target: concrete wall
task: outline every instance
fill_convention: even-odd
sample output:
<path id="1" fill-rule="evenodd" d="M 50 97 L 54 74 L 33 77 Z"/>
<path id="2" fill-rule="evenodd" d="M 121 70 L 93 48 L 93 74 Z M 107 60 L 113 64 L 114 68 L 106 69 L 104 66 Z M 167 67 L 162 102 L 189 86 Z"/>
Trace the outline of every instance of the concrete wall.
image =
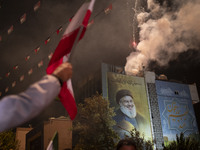
<path id="1" fill-rule="evenodd" d="M 20 143 L 20 145 L 19 150 L 25 150 L 26 146 L 26 135 L 30 130 L 31 132 L 32 128 L 17 128 L 16 131 L 16 138 Z"/>
<path id="2" fill-rule="evenodd" d="M 58 140 L 59 150 L 70 149 L 72 149 L 72 121 L 70 119 L 64 118 L 57 118 L 55 119 L 49 119 L 51 120 L 45 123 L 44 124 L 44 149 L 46 149 L 50 141 L 54 135 L 57 130 L 58 133 Z"/>
<path id="3" fill-rule="evenodd" d="M 192 100 L 193 104 L 194 104 L 199 102 L 199 98 L 197 89 L 196 84 L 190 84 L 189 87 Z"/>

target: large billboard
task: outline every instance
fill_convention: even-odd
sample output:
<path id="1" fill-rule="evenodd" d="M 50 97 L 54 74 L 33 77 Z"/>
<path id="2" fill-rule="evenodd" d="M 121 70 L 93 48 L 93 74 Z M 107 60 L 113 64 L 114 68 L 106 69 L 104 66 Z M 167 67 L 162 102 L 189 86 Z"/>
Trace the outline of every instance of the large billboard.
<path id="1" fill-rule="evenodd" d="M 196 121 L 194 111 L 190 94 L 190 91 L 188 85 L 184 84 L 175 83 L 163 81 L 156 81 L 156 87 L 158 98 L 159 107 L 161 119 L 163 133 L 165 144 L 167 144 L 171 141 L 176 140 L 176 134 L 184 133 L 185 136 L 194 136 L 198 134 L 198 130 Z"/>
<path id="2" fill-rule="evenodd" d="M 119 74 L 108 72 L 107 75 L 107 80 L 108 84 L 107 86 L 108 98 L 110 101 L 111 106 L 115 108 L 116 115 L 114 118 L 117 124 L 116 123 L 115 129 L 119 134 L 121 138 L 123 138 L 125 134 L 129 135 L 129 131 L 135 128 L 139 131 L 140 131 L 141 135 L 144 134 L 145 139 L 150 140 L 152 140 L 151 127 L 149 108 L 146 92 L 145 81 L 144 83 L 144 78 Z"/>

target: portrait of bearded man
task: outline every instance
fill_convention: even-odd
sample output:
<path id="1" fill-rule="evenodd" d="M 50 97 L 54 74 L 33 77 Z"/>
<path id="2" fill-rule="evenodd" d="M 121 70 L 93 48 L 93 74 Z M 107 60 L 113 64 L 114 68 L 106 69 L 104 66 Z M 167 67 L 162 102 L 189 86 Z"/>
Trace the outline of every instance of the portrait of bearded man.
<path id="1" fill-rule="evenodd" d="M 119 106 L 119 108 L 116 112 L 116 116 L 114 118 L 115 122 L 116 120 L 116 124 L 115 128 L 119 134 L 122 139 L 126 133 L 126 135 L 129 135 L 129 131 L 130 131 L 134 128 L 135 128 L 139 131 L 142 131 L 142 128 L 145 126 L 146 122 L 146 121 L 142 115 L 138 112 L 137 111 L 136 106 L 134 102 L 134 98 L 129 90 L 123 89 L 121 90 L 119 90 L 116 94 L 116 102 Z"/>

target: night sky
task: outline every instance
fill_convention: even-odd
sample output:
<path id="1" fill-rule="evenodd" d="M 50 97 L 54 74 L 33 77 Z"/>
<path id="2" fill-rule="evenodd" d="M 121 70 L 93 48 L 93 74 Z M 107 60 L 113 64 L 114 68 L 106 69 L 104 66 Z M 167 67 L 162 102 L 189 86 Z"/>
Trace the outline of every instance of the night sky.
<path id="1" fill-rule="evenodd" d="M 23 0 L 19 1 L 9 0 L 1 0 L 0 3 L 0 35 L 2 36 L 2 40 L 0 43 L 0 62 L 1 66 L 0 75 L 0 80 L 2 96 L 19 92 L 25 89 L 32 83 L 38 80 L 44 75 L 49 60 L 48 55 L 54 51 L 63 33 L 63 31 L 57 35 L 56 30 L 62 25 L 63 30 L 67 27 L 69 20 L 75 13 L 84 1 L 82 0 L 42 0 L 40 7 L 35 13 L 33 10 L 33 6 L 39 1 L 35 0 Z M 134 49 L 130 46 L 130 42 L 134 39 L 137 43 L 140 41 L 138 24 L 134 17 L 136 15 L 132 8 L 135 7 L 135 1 L 131 0 L 97 0 L 91 19 L 94 19 L 94 23 L 88 28 L 84 37 L 77 45 L 72 54 L 71 62 L 74 70 L 73 75 L 73 83 L 75 84 L 80 82 L 89 75 L 99 70 L 102 62 L 118 66 L 126 66 L 126 59 Z M 166 55 L 165 52 L 160 51 L 160 56 L 156 59 L 149 59 L 145 70 L 155 71 L 158 75 L 163 74 L 167 75 L 168 79 L 173 79 L 187 83 L 196 83 L 199 89 L 200 87 L 200 67 L 200 60 L 199 43 L 197 43 L 195 48 L 193 47 L 189 47 L 182 52 L 176 54 L 176 57 L 168 61 L 167 65 L 160 65 L 157 60 L 165 59 Z M 166 7 L 168 8 L 168 12 L 174 12 L 179 8 L 176 3 L 168 3 Z M 142 7 L 146 6 L 143 1 L 137 8 L 141 11 L 151 12 L 145 7 L 143 10 Z M 27 14 L 26 21 L 22 24 L 20 24 L 19 19 L 25 12 Z M 112 10 L 107 14 L 103 11 L 112 3 Z M 15 27 L 12 33 L 8 35 L 7 31 L 12 24 Z M 40 49 L 36 55 L 34 51 L 39 45 Z M 43 65 L 39 69 L 38 63 L 43 60 Z M 28 74 L 29 69 L 33 69 L 33 73 L 29 76 Z M 50 36 L 50 40 L 45 46 L 45 40 Z M 24 80 L 19 82 L 19 78 L 24 74 Z M 16 81 L 16 86 L 12 87 L 13 81 Z M 20 66 L 15 70 L 13 67 L 17 65 Z M 26 56 L 30 56 L 29 60 L 25 60 Z M 9 87 L 7 94 L 5 91 L 6 87 Z M 10 75 L 7 77 L 5 76 L 10 71 Z M 164 2 L 159 4 L 164 7 Z M 198 42 L 195 38 L 194 42 Z M 198 19 L 196 23 L 199 24 Z"/>

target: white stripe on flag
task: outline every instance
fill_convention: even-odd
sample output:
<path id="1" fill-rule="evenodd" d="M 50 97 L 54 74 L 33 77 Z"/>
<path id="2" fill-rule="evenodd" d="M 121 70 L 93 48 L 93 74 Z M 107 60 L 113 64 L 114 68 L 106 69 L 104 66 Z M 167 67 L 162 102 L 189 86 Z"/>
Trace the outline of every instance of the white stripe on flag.
<path id="1" fill-rule="evenodd" d="M 75 15 L 72 19 L 72 21 L 71 21 L 63 35 L 64 38 L 66 34 L 67 35 L 69 34 L 78 28 L 82 25 L 82 21 L 84 21 L 79 18 L 82 18 L 83 19 L 88 9 L 90 3 L 84 3 L 81 7 L 77 12 Z"/>
<path id="2" fill-rule="evenodd" d="M 88 8 L 91 12 L 93 11 L 95 0 L 91 0 L 90 4 Z"/>
<path id="3" fill-rule="evenodd" d="M 54 150 L 53 147 L 53 141 L 51 140 L 46 150 Z"/>

